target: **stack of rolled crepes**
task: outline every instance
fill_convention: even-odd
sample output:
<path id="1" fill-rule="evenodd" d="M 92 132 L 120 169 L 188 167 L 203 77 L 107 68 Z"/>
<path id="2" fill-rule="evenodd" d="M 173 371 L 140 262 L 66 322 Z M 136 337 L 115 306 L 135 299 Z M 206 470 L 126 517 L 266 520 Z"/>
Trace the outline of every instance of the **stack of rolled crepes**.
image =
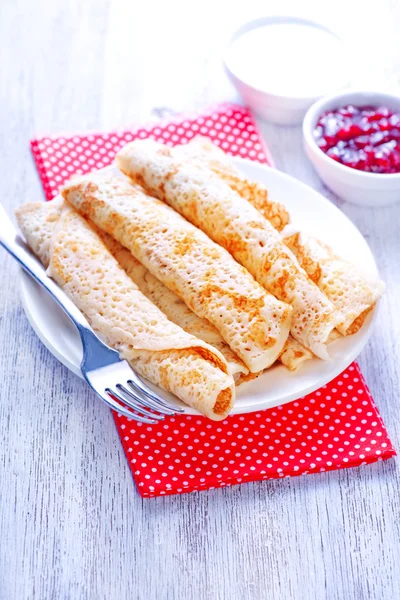
<path id="1" fill-rule="evenodd" d="M 228 414 L 234 402 L 235 386 L 256 376 L 279 360 L 292 371 L 314 355 L 328 359 L 327 345 L 336 335 L 354 333 L 382 292 L 382 285 L 366 281 L 353 266 L 335 256 L 327 247 L 315 240 L 304 240 L 297 234 L 284 237 L 289 215 L 283 206 L 269 200 L 265 186 L 249 180 L 235 168 L 221 150 L 202 138 L 172 150 L 149 140 L 134 142 L 123 148 L 117 156 L 117 164 L 124 174 L 99 172 L 74 179 L 62 189 L 64 200 L 26 205 L 17 212 L 18 221 L 28 243 L 52 276 L 84 313 L 96 332 L 130 362 L 136 371 L 212 419 L 222 419 Z"/>
<path id="2" fill-rule="evenodd" d="M 300 343 L 321 358 L 328 359 L 327 345 L 330 334 L 338 323 L 338 316 L 334 306 L 309 277 L 290 250 L 284 243 L 279 233 L 257 209 L 219 177 L 196 163 L 176 157 L 173 150 L 150 140 L 130 143 L 117 154 L 117 164 L 124 173 L 144 186 L 148 192 L 168 204 L 225 249 L 273 296 L 292 306 L 291 334 Z"/>

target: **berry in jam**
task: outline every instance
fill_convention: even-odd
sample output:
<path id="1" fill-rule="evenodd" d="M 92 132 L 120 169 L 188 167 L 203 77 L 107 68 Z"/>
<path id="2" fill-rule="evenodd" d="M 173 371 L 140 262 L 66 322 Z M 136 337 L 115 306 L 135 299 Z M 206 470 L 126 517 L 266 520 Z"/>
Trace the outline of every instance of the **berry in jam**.
<path id="1" fill-rule="evenodd" d="M 374 107 L 370 106 L 355 107 L 351 104 L 341 108 L 323 113 L 314 129 L 314 138 L 321 150 L 334 160 L 349 167 L 368 172 L 385 174 L 390 173 L 400 173 L 400 113 L 396 113 L 383 106 Z"/>

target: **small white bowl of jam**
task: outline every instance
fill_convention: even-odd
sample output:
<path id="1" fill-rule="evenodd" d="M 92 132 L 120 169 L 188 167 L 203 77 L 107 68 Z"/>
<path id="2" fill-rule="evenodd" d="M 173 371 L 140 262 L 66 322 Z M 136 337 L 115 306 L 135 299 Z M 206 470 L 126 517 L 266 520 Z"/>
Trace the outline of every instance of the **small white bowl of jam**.
<path id="1" fill-rule="evenodd" d="M 303 131 L 305 150 L 321 179 L 334 193 L 352 203 L 370 206 L 381 206 L 395 203 L 400 200 L 400 96 L 393 94 L 362 91 L 349 91 L 323 98 L 311 106 L 303 120 Z"/>

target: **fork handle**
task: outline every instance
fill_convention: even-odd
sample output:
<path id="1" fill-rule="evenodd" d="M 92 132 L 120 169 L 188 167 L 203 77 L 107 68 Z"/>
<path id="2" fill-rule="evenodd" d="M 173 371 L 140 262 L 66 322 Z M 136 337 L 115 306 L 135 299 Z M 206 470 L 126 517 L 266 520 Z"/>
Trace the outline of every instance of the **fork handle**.
<path id="1" fill-rule="evenodd" d="M 31 277 L 45 289 L 63 310 L 75 325 L 82 336 L 84 330 L 92 331 L 89 324 L 86 319 L 80 311 L 59 286 L 51 279 L 47 275 L 45 270 L 39 261 L 30 252 L 26 244 L 18 234 L 15 228 L 4 209 L 0 204 L 0 243 L 17 261 Z"/>

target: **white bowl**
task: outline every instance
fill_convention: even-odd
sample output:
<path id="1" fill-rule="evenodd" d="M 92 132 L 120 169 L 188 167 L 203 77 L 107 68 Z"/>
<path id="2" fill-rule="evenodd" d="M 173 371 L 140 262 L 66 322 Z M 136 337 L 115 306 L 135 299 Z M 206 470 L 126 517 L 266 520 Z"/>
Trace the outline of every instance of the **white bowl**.
<path id="1" fill-rule="evenodd" d="M 258 116 L 274 123 L 290 125 L 301 123 L 306 111 L 317 99 L 334 90 L 343 89 L 348 83 L 351 76 L 349 61 L 344 59 L 346 55 L 344 42 L 332 31 L 319 23 L 294 16 L 266 16 L 246 23 L 236 30 L 229 41 L 223 56 L 223 60 L 227 73 L 244 101 Z M 339 49 L 335 53 L 335 62 L 339 64 L 334 74 L 331 69 L 329 80 L 320 80 L 311 70 L 317 71 L 319 67 L 315 61 L 303 60 L 304 68 L 308 68 L 314 82 L 312 95 L 303 95 L 298 92 L 289 93 L 289 88 L 285 93 L 276 88 L 276 83 L 267 81 L 261 87 L 257 87 L 254 80 L 254 73 L 264 68 L 269 63 L 275 63 L 280 68 L 279 55 L 284 62 L 291 57 L 295 51 L 295 42 L 291 39 L 287 39 L 287 33 L 280 41 L 280 46 L 275 48 L 272 55 L 263 55 L 262 42 L 250 57 L 238 61 L 238 55 L 235 51 L 235 43 L 245 35 L 258 29 L 276 25 L 308 27 L 320 36 L 328 36 L 340 43 Z M 282 82 L 291 80 L 283 67 L 278 74 Z"/>
<path id="2" fill-rule="evenodd" d="M 361 105 L 371 105 L 375 106 L 384 105 L 393 110 L 400 112 L 400 97 L 394 94 L 364 91 L 348 91 L 326 97 L 313 104 L 306 114 L 303 123 L 303 134 L 305 150 L 318 174 L 322 180 L 334 193 L 348 201 L 355 204 L 370 206 L 382 206 L 392 204 L 400 200 L 400 174 L 379 174 L 360 171 L 341 164 L 327 156 L 318 146 L 314 139 L 313 132 L 320 116 L 325 112 L 329 110 L 342 107 L 347 104 Z"/>

